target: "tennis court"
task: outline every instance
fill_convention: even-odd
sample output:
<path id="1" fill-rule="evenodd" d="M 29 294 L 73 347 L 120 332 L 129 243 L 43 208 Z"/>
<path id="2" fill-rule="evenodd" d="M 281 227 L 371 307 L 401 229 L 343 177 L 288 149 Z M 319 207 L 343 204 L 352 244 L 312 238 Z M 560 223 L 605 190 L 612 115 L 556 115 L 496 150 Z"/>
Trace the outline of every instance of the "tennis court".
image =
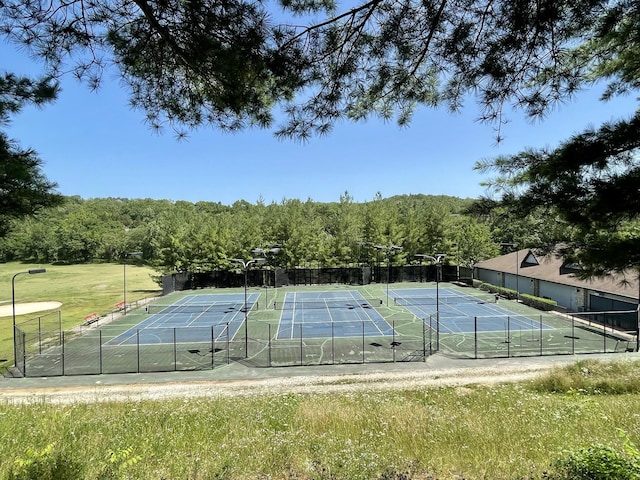
<path id="1" fill-rule="evenodd" d="M 618 323 L 614 313 L 594 313 L 594 318 L 579 314 L 540 311 L 518 302 L 496 300 L 495 296 L 481 290 L 448 284 L 403 283 L 390 290 L 380 285 L 357 286 L 349 285 L 262 289 L 199 290 L 168 295 L 161 300 L 100 325 L 94 324 L 62 331 L 60 315 L 34 318 L 16 326 L 17 350 L 21 372 L 26 376 L 44 376 L 211 369 L 237 361 L 258 367 L 418 361 L 436 352 L 461 358 L 487 358 L 629 351 L 636 341 L 635 332 L 624 332 L 614 327 Z M 382 301 L 388 291 L 388 301 Z"/>
<path id="2" fill-rule="evenodd" d="M 393 336 L 393 330 L 381 314 L 374 309 L 382 304 L 379 299 L 366 299 L 360 292 L 354 290 L 335 292 L 320 291 L 316 292 L 287 292 L 281 304 L 276 303 L 276 308 L 282 310 L 280 317 L 276 338 L 280 340 L 284 339 L 307 338 L 339 338 L 359 336 Z"/>
<path id="3" fill-rule="evenodd" d="M 474 295 L 462 294 L 459 290 L 449 289 L 413 289 L 394 289 L 389 292 L 396 305 L 401 305 L 417 317 L 427 319 L 439 312 L 439 333 L 503 332 L 509 328 L 515 330 L 541 329 L 546 330 L 555 328 L 551 326 L 540 323 L 538 318 L 530 318 L 522 315 L 514 316 L 513 312 L 501 307 L 497 301 L 495 295 L 479 294 Z"/>
<path id="4" fill-rule="evenodd" d="M 150 315 L 146 319 L 106 342 L 104 346 L 111 346 L 137 344 L 147 345 L 154 344 L 171 343 L 175 342 L 174 329 L 180 328 L 181 342 L 196 342 L 206 338 L 218 339 L 228 335 L 232 340 L 236 335 L 244 320 L 244 294 L 202 294 L 200 295 L 188 295 L 172 305 L 151 306 L 149 311 Z M 259 297 L 257 293 L 247 294 L 247 307 L 249 311 L 254 307 Z"/>

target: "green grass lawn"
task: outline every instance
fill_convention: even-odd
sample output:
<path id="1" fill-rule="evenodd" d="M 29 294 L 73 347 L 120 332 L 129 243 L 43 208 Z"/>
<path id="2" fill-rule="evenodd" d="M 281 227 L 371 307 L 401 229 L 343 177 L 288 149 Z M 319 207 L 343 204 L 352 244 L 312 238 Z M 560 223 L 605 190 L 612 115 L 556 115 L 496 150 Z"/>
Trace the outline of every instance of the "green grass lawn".
<path id="1" fill-rule="evenodd" d="M 12 279 L 15 274 L 37 268 L 46 268 L 46 273 L 34 275 L 20 275 L 14 280 L 15 300 L 17 304 L 34 302 L 57 301 L 63 303 L 60 308 L 63 330 L 83 322 L 85 316 L 92 313 L 105 314 L 112 311 L 117 303 L 123 300 L 125 277 L 125 270 L 122 264 L 43 265 L 27 264 L 13 262 L 0 265 L 0 305 L 10 305 L 12 300 Z M 126 265 L 126 297 L 128 303 L 143 298 L 157 295 L 162 291 L 154 279 L 155 271 L 149 267 L 132 265 Z M 0 317 L 0 358 L 7 359 L 6 364 L 13 364 L 12 316 Z M 29 314 L 16 317 L 16 321 L 20 322 L 37 316 L 40 314 Z"/>
<path id="2" fill-rule="evenodd" d="M 518 384 L 403 389 L 378 391 L 374 383 L 367 391 L 324 394 L 258 394 L 229 398 L 212 396 L 202 398 L 67 405 L 55 405 L 36 399 L 29 405 L 0 404 L 0 436 L 3 446 L 0 467 L 0 479 L 52 479 L 319 480 L 612 480 L 637 479 L 640 475 L 640 454 L 636 447 L 640 440 L 640 378 L 638 361 L 604 362 L 589 361 L 557 369 L 539 380 Z"/>

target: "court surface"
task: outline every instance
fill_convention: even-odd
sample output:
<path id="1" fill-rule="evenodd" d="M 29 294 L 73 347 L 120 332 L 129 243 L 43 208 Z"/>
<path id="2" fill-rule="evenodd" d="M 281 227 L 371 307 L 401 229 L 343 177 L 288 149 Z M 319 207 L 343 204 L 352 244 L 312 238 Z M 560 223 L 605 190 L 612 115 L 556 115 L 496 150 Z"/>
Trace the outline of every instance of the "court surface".
<path id="1" fill-rule="evenodd" d="M 328 338 L 362 336 L 393 336 L 393 330 L 386 320 L 360 292 L 352 290 L 337 292 L 318 291 L 314 292 L 289 292 L 285 295 L 277 333 L 277 339 L 312 338 Z"/>
<path id="2" fill-rule="evenodd" d="M 243 294 L 201 294 L 186 296 L 176 303 L 157 313 L 148 316 L 148 318 L 108 341 L 105 345 L 150 344 L 196 342 L 202 339 L 233 339 L 243 323 L 245 314 L 244 309 L 245 298 Z M 250 311 L 257 301 L 260 294 L 252 293 L 247 295 L 247 302 Z M 187 310 L 197 311 L 179 311 L 183 307 Z M 207 304 L 206 310 L 201 307 Z"/>
<path id="3" fill-rule="evenodd" d="M 439 330 L 443 333 L 501 332 L 508 330 L 547 330 L 555 328 L 541 323 L 539 318 L 531 318 L 521 315 L 517 315 L 510 311 L 501 307 L 499 303 L 485 301 L 486 297 L 479 297 L 461 294 L 459 290 L 443 288 L 437 291 L 433 288 L 425 289 L 412 289 L 396 289 L 390 290 L 389 295 L 395 302 L 406 303 L 403 307 L 419 318 L 435 323 L 437 310 L 439 311 Z M 436 304 L 436 297 L 442 300 Z"/>

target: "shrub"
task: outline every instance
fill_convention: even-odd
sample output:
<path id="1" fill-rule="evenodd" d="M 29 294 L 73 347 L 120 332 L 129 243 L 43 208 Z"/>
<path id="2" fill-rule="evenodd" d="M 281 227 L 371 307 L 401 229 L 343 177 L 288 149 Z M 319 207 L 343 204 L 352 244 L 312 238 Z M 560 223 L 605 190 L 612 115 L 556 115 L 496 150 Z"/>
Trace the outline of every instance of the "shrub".
<path id="1" fill-rule="evenodd" d="M 526 294 L 521 294 L 520 298 L 523 303 L 539 310 L 548 311 L 555 309 L 557 307 L 557 303 L 555 300 L 538 297 Z"/>
<path id="2" fill-rule="evenodd" d="M 620 431 L 624 441 L 624 451 L 620 451 L 610 446 L 597 443 L 590 446 L 569 452 L 566 457 L 556 462 L 555 466 L 559 474 L 558 479 L 577 480 L 640 480 L 640 452 L 629 440 L 625 433 Z"/>
<path id="3" fill-rule="evenodd" d="M 82 469 L 79 463 L 71 459 L 65 457 L 62 452 L 54 452 L 54 446 L 50 444 L 40 451 L 29 448 L 26 452 L 25 458 L 18 459 L 10 469 L 7 476 L 7 480 L 58 480 L 63 479 L 68 480 L 83 479 L 83 474 Z"/>

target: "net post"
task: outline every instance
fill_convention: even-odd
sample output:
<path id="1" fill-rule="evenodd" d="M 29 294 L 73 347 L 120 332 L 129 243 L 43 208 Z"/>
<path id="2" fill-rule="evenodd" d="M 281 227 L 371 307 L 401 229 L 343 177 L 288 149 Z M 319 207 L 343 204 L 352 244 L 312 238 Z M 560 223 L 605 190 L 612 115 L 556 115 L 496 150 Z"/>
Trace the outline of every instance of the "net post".
<path id="1" fill-rule="evenodd" d="M 511 316 L 507 316 L 507 324 L 506 339 L 505 339 L 507 343 L 507 358 L 511 358 L 511 334 L 510 330 L 511 324 Z"/>
<path id="2" fill-rule="evenodd" d="M 40 356 L 42 353 L 42 339 L 41 316 L 39 316 L 38 319 L 38 349 Z"/>

